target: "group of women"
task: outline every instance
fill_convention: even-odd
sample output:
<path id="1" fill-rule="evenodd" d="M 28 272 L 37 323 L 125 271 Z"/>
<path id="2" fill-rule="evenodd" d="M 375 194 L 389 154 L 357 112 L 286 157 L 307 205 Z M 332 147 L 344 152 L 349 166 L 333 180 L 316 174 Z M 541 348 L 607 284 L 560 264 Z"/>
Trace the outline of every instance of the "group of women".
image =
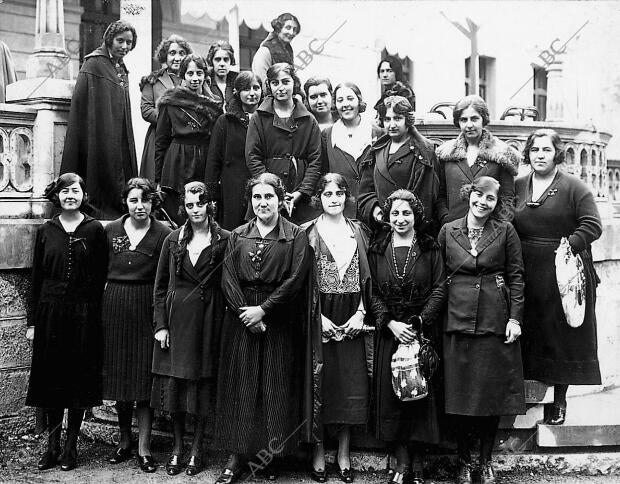
<path id="1" fill-rule="evenodd" d="M 264 85 L 258 72 L 230 73 L 235 54 L 227 43 L 215 43 L 205 61 L 180 37 L 172 36 L 161 44 L 155 56 L 166 65 L 143 80 L 143 117 L 151 123 L 142 160 L 142 178 L 132 177 L 124 185 L 120 203 L 95 199 L 97 209 L 121 206 L 124 214 L 104 227 L 84 212 L 94 179 L 66 171 L 45 192 L 60 213 L 37 230 L 28 336 L 35 341 L 27 404 L 45 408 L 50 440 L 38 468 L 74 469 L 77 462 L 76 442 L 85 408 L 99 405 L 103 399 L 116 401 L 121 442 L 108 461 L 119 463 L 133 456 L 131 426 L 134 405 L 138 419 L 138 464 L 145 473 L 157 470 L 149 447 L 153 409 L 171 415 L 174 443 L 165 467 L 168 474 L 196 474 L 205 466 L 203 436 L 212 435 L 211 445 L 231 454 L 216 483 L 231 483 L 249 470 L 276 480 L 281 459 L 305 443 L 312 446 L 312 479 L 327 481 L 324 441 L 337 438 L 336 473 L 343 482 L 354 481 L 349 452 L 352 427 L 364 427 L 389 446 L 397 459 L 390 483 L 423 483 L 423 457 L 429 446 L 456 441 L 459 460 L 457 483 L 472 482 L 474 441 L 479 443 L 481 481 L 494 482 L 492 454 L 500 416 L 525 413 L 524 376 L 555 386 L 555 399 L 545 418 L 554 425 L 565 422 L 567 385 L 601 383 L 596 350 L 595 292 L 597 281 L 589 245 L 601 235 L 602 226 L 592 194 L 582 182 L 559 171 L 564 151 L 558 134 L 545 128 L 531 133 L 525 146 L 523 162 L 532 165 L 530 175 L 514 180 L 522 156 L 488 131 L 489 109 L 479 96 L 467 96 L 454 105 L 453 120 L 461 134 L 437 148 L 416 130 L 413 91 L 401 79 L 395 58 L 381 61 L 377 72 L 385 87 L 374 124 L 361 115 L 367 107 L 359 88 L 349 81 L 333 87 L 327 78 L 310 78 L 302 88 L 293 66 L 289 42 L 301 28 L 295 16 L 286 13 L 274 20 L 274 32 L 265 42 L 260 64 L 267 64 Z M 391 359 L 399 345 L 422 340 L 423 335 L 441 359 L 430 383 L 427 398 L 403 403 L 393 389 Z M 586 317 L 580 328 L 568 327 L 555 279 L 554 252 L 563 236 L 585 264 Z M 120 55 L 135 46 L 135 31 L 123 21 L 109 27 L 101 54 L 83 65 L 96 72 L 96 62 L 110 61 L 123 79 Z M 193 423 L 193 441 L 186 460 L 182 453 L 187 414 Z M 66 441 L 60 448 L 63 409 L 68 408 Z M 84 67 L 82 83 L 94 82 Z M 159 211 L 169 223 L 159 222 L 154 213 Z"/>

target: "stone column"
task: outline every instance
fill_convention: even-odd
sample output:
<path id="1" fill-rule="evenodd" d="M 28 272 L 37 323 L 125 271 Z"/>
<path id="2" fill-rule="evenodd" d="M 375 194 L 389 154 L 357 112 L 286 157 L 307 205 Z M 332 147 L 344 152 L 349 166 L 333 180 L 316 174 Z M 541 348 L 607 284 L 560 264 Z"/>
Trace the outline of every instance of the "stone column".
<path id="1" fill-rule="evenodd" d="M 547 73 L 547 111 L 546 122 L 553 122 L 564 121 L 564 108 L 566 101 L 564 86 L 563 71 L 563 55 L 558 54 L 553 62 L 546 67 Z"/>
<path id="2" fill-rule="evenodd" d="M 35 40 L 35 48 L 29 58 L 26 74 L 26 78 L 50 77 L 61 79 L 71 79 L 71 67 L 68 54 L 65 47 L 64 10 L 63 0 L 37 0 L 36 7 Z"/>

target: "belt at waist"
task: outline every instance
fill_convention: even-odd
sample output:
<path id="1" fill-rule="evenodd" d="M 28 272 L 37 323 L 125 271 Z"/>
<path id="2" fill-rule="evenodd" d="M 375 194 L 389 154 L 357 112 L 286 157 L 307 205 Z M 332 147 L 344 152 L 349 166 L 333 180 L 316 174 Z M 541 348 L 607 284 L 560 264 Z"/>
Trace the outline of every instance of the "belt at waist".
<path id="1" fill-rule="evenodd" d="M 551 245 L 558 246 L 560 243 L 560 238 L 544 237 L 523 236 L 521 239 L 521 243 L 528 243 L 536 245 Z"/>
<path id="2" fill-rule="evenodd" d="M 268 292 L 273 292 L 278 286 L 279 288 L 279 284 L 253 284 L 249 283 L 249 284 L 242 285 L 242 289 L 245 291 Z"/>
<path id="3" fill-rule="evenodd" d="M 209 146 L 209 138 L 205 135 L 198 138 L 191 137 L 191 138 L 186 137 L 180 138 L 182 137 L 176 137 L 172 139 L 172 143 L 183 145 Z"/>
<path id="4" fill-rule="evenodd" d="M 41 291 L 41 298 L 43 299 L 47 297 L 62 298 L 64 302 L 80 300 L 88 300 L 91 296 L 91 292 L 92 288 L 88 285 L 84 285 L 78 286 L 71 284 L 67 281 L 51 280 L 43 280 Z"/>

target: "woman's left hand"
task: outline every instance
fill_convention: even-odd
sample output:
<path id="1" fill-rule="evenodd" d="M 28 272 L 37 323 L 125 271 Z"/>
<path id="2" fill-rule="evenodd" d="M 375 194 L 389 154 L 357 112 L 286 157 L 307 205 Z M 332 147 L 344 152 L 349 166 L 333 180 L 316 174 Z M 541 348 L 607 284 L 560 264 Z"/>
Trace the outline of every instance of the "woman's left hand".
<path id="1" fill-rule="evenodd" d="M 239 316 L 239 318 L 244 325 L 248 328 L 260 322 L 266 314 L 264 310 L 259 306 L 248 306 L 239 308 L 243 311 Z"/>
<path id="2" fill-rule="evenodd" d="M 505 344 L 510 344 L 516 341 L 521 334 L 521 325 L 516 322 L 509 320 L 507 324 L 505 333 L 506 337 Z"/>
<path id="3" fill-rule="evenodd" d="M 362 331 L 364 323 L 364 315 L 358 310 L 345 324 L 342 328 L 344 331 L 345 336 L 353 338 L 355 337 Z"/>

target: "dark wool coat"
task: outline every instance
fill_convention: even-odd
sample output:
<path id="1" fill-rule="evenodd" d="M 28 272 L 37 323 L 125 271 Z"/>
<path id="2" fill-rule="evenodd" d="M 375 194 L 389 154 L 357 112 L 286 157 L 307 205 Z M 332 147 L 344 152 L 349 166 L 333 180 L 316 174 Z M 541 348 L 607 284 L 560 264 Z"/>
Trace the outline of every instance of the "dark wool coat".
<path id="1" fill-rule="evenodd" d="M 591 245 L 602 234 L 602 224 L 593 195 L 589 187 L 577 178 L 559 171 L 549 187 L 540 199 L 535 200 L 539 205 L 526 205 L 532 201 L 532 174 L 516 180 L 517 201 L 514 225 L 521 239 L 525 269 L 525 311 L 523 331 L 523 355 L 525 376 L 551 384 L 600 384 L 601 378 L 597 354 L 596 287 L 600 281 L 595 271 L 591 253 Z M 567 237 L 573 252 L 579 254 L 583 261 L 586 286 L 585 297 L 585 316 L 583 324 L 575 329 L 567 324 L 557 284 L 555 265 L 555 252 L 559 245 L 561 237 Z"/>
<path id="2" fill-rule="evenodd" d="M 239 73 L 235 71 L 231 71 L 227 74 L 226 81 L 226 86 L 224 94 L 220 89 L 216 81 L 214 72 L 213 71 L 210 77 L 211 81 L 210 86 L 211 92 L 220 99 L 220 106 L 225 106 L 228 110 L 227 106 L 228 102 L 233 98 L 233 89 L 234 83 Z"/>
<path id="3" fill-rule="evenodd" d="M 219 356 L 220 340 L 225 304 L 221 288 L 222 263 L 230 232 L 221 229 L 216 224 L 212 229 L 212 239 L 211 246 L 205 249 L 193 266 L 186 249 L 179 255 L 180 248 L 179 243 L 185 226 L 172 232 L 165 240 L 159 260 L 155 282 L 154 295 L 154 332 L 167 328 L 170 333 L 170 347 L 162 351 L 159 342 L 155 342 L 152 370 L 154 374 L 192 380 L 215 377 Z"/>
<path id="4" fill-rule="evenodd" d="M 501 219 L 511 221 L 514 214 L 514 178 L 517 173 L 522 157 L 515 149 L 492 135 L 487 129 L 483 129 L 483 133 L 479 145 L 480 149 L 477 160 L 470 168 L 467 159 L 467 143 L 462 132 L 456 139 L 445 142 L 437 148 L 437 155 L 440 165 L 440 176 L 441 186 L 439 216 L 442 224 L 461 218 L 468 212 L 468 201 L 462 199 L 460 192 L 461 187 L 465 184 L 472 183 L 475 178 L 482 176 L 490 176 L 500 181 L 499 202 L 502 206 L 498 209 Z"/>
<path id="5" fill-rule="evenodd" d="M 163 94 L 158 103 L 158 116 L 155 143 L 155 181 L 166 187 L 181 194 L 184 184 L 190 181 L 204 181 L 207 152 L 213 125 L 218 117 L 222 112 L 217 102 L 211 98 L 196 93 L 184 87 L 178 87 L 167 91 Z"/>
<path id="6" fill-rule="evenodd" d="M 30 379 L 26 402 L 29 406 L 62 408 L 95 406 L 101 404 L 101 298 L 106 279 L 107 261 L 106 239 L 102 225 L 87 215 L 73 233 L 67 234 L 57 216 L 39 227 L 37 231 L 33 258 L 31 294 L 29 303 L 28 326 L 35 326 L 35 332 Z"/>
<path id="7" fill-rule="evenodd" d="M 487 334 L 504 335 L 509 317 L 522 323 L 524 307 L 523 263 L 520 242 L 515 229 L 510 223 L 490 218 L 485 225 L 481 237 L 476 246 L 477 256 L 472 255 L 470 242 L 468 236 L 467 217 L 443 225 L 438 240 L 442 248 L 446 266 L 448 293 L 448 307 L 446 331 L 474 335 Z"/>
<path id="8" fill-rule="evenodd" d="M 109 56 L 107 48 L 103 45 L 86 56 L 78 75 L 72 97 L 60 173 L 75 172 L 84 178 L 91 205 L 100 210 L 100 215 L 106 219 L 115 219 L 124 213 L 121 201 L 121 194 L 126 181 L 137 175 L 137 165 L 132 124 L 130 103 L 126 75 L 119 74 Z"/>
<path id="9" fill-rule="evenodd" d="M 244 218 L 247 208 L 247 202 L 245 198 L 245 186 L 250 176 L 245 157 L 245 148 L 249 119 L 249 115 L 242 110 L 239 102 L 231 102 L 228 106 L 228 112 L 219 117 L 214 126 L 208 151 L 205 180 L 212 191 L 218 197 L 217 216 L 218 221 L 226 230 L 231 230 L 244 223 Z"/>
<path id="10" fill-rule="evenodd" d="M 439 167 L 435 153 L 434 145 L 414 128 L 409 129 L 410 138 L 409 151 L 401 151 L 402 155 L 396 161 L 413 167 L 405 177 L 395 179 L 390 172 L 389 157 L 389 150 L 391 142 L 389 135 L 385 135 L 378 139 L 371 149 L 362 165 L 358 202 L 358 212 L 361 219 L 373 228 L 376 224 L 372 216 L 374 208 L 378 206 L 382 208 L 385 201 L 392 192 L 402 188 L 411 190 L 420 200 L 424 206 L 426 218 L 435 234 L 438 219 L 440 181 L 439 176 Z M 389 215 L 384 214 L 386 222 Z"/>
<path id="11" fill-rule="evenodd" d="M 309 204 L 319 178 L 321 169 L 321 133 L 317 122 L 301 102 L 295 100 L 295 106 L 291 116 L 286 123 L 275 115 L 273 97 L 267 97 L 250 120 L 245 150 L 248 169 L 253 177 L 265 172 L 274 173 L 281 178 L 288 192 L 298 191 L 303 194 L 292 214 L 292 221 L 298 224 L 308 221 L 316 216 L 316 213 Z M 297 161 L 296 176 L 293 176 L 294 165 L 292 157 Z"/>
<path id="12" fill-rule="evenodd" d="M 140 176 L 154 181 L 155 173 L 155 132 L 157 124 L 157 111 L 156 104 L 166 90 L 179 86 L 181 81 L 179 77 L 168 72 L 166 68 L 163 68 L 143 77 L 140 83 L 141 91 L 141 113 L 142 117 L 149 125 L 145 139 L 140 168 Z"/>

